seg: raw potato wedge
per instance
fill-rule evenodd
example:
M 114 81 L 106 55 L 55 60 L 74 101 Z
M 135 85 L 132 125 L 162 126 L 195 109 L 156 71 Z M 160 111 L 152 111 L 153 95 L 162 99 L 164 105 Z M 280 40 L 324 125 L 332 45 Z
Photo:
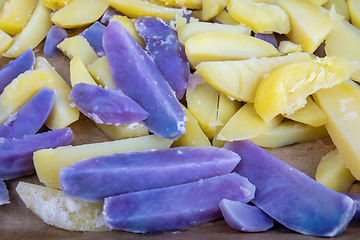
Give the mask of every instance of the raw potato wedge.
M 5 3 L 0 14 L 0 29 L 9 34 L 15 35 L 21 31 L 25 26 L 31 16 L 32 12 L 34 9 L 38 1 L 36 0 L 10 0 L 5 2 Z
M 293 42 L 301 45 L 303 50 L 307 52 L 312 53 L 316 50 L 326 37 L 329 33 L 331 29 L 331 23 L 329 18 L 323 11 L 320 6 L 315 6 L 305 2 L 300 2 L 293 0 L 279 0 L 278 4 L 281 8 L 285 10 L 290 20 L 291 30 L 286 36 Z
M 269 148 L 276 148 L 286 146 L 297 143 L 312 141 L 318 140 L 323 138 L 328 137 L 328 132 L 324 125 L 319 127 L 315 127 L 311 126 L 305 124 L 292 121 L 283 121 L 277 126 L 269 131 L 255 137 L 249 139 L 259 146 Z
M 190 91 L 188 90 L 186 94 L 187 106 L 188 109 L 191 113 L 197 120 L 201 128 L 211 141 L 212 137 L 213 138 L 216 131 L 217 126 L 221 124 L 217 120 L 217 111 L 219 95 L 219 92 L 212 87 L 212 86 L 205 82 L 202 84 L 196 85 L 194 89 Z
M 251 34 L 251 28 L 249 27 L 243 26 L 238 24 L 238 25 L 221 24 L 217 23 L 203 22 L 199 22 L 193 21 L 179 28 L 178 32 L 178 36 L 179 40 L 183 45 L 187 40 L 187 39 L 191 37 L 200 33 L 209 32 L 234 32 L 242 34 L 249 35 Z
M 358 43 L 360 42 L 360 30 L 352 25 L 348 22 L 341 19 L 341 18 L 337 13 L 334 7 L 330 11 L 330 18 L 332 26 L 332 30 L 325 40 L 325 52 L 327 56 L 342 56 L 354 61 L 360 61 L 360 47 Z M 360 69 L 350 76 L 352 80 L 360 81 Z
M 295 121 L 303 123 L 314 127 L 318 127 L 327 123 L 327 118 L 325 114 L 316 104 L 312 99 L 311 97 L 307 97 L 305 107 L 301 108 L 294 113 L 286 117 Z
M 11 45 L 13 41 L 13 38 L 9 35 L 3 31 L 1 29 L 0 31 L 0 55 L 1 55 L 7 51 Z
M 286 116 L 290 115 L 299 109 L 305 106 L 307 97 L 318 90 L 323 88 L 327 88 L 348 80 L 351 74 L 359 68 L 359 64 L 342 57 L 325 57 L 323 58 L 317 58 L 296 63 L 292 63 L 278 68 L 270 72 L 269 76 L 262 80 L 256 92 L 256 96 L 254 104 L 257 113 L 267 122 L 280 113 Z
M 348 5 L 350 5 L 350 1 L 344 0 L 328 0 L 327 2 L 322 5 L 322 7 L 328 10 L 330 10 L 333 4 L 335 5 L 336 10 L 338 13 L 339 14 L 344 17 L 344 20 L 349 21 L 350 19 L 350 14 Z M 355 2 L 357 1 L 352 1 Z
M 210 20 L 216 16 L 221 12 L 223 11 L 227 4 L 227 0 L 202 0 L 202 4 L 201 19 L 205 21 L 209 21 Z
M 360 2 L 355 0 L 348 0 L 347 3 L 348 8 L 350 16 L 350 20 L 353 25 L 359 29 L 360 29 Z M 337 10 L 341 15 L 342 13 L 342 12 Z M 338 9 L 337 7 L 336 5 L 336 9 Z
M 358 138 L 360 135 L 360 128 L 358 127 L 360 123 L 360 89 L 358 86 L 345 82 L 327 89 L 322 89 L 318 91 L 313 95 L 316 103 L 324 111 L 327 116 L 328 121 L 326 125 L 325 124 L 331 138 L 339 152 L 339 153 L 345 164 L 349 169 L 354 177 L 358 180 L 360 179 L 360 148 Z
M 135 24 L 134 23 L 131 19 L 126 16 L 116 15 L 117 16 L 113 16 L 109 21 L 119 21 L 122 25 L 130 34 L 139 44 L 141 46 L 144 48 L 145 48 L 145 43 L 143 39 L 141 38 L 139 34 L 135 28 Z
M 41 70 L 34 70 L 30 71 L 27 71 L 16 78 L 5 88 L 3 92 L 0 96 L 0 123 L 2 123 L 12 114 L 16 111 L 26 102 L 39 90 L 44 86 L 54 89 L 54 79 L 52 75 L 48 72 Z
M 74 0 L 54 13 L 51 18 L 51 21 L 55 24 L 63 28 L 75 28 L 82 27 L 88 25 L 98 20 L 102 16 L 109 6 L 108 0 Z
M 108 0 L 109 4 L 115 9 L 127 16 L 135 19 L 141 16 L 146 16 L 159 17 L 168 22 L 172 20 L 176 20 L 176 15 L 182 15 L 182 9 L 164 7 L 144 0 Z
M 107 88 L 115 89 L 115 88 L 108 64 L 107 60 L 105 56 L 102 57 L 97 59 L 92 63 L 93 64 L 88 65 L 87 69 L 90 74 L 97 83 L 98 84 L 104 87 L 109 87 Z
M 59 189 L 59 170 L 73 163 L 84 159 L 103 155 L 113 153 L 129 151 L 136 151 L 156 149 L 164 149 L 169 147 L 174 142 L 168 139 L 160 138 L 155 135 L 150 135 L 141 137 L 98 143 L 73 146 L 60 147 L 55 149 L 43 149 L 35 152 L 33 158 L 36 172 L 40 181 L 46 185 L 46 186 Z
M 86 68 L 80 57 L 77 55 L 73 57 L 70 62 L 70 75 L 71 85 L 73 86 L 78 83 L 85 83 L 94 85 L 98 85 L 92 77 Z
M 279 56 L 280 54 L 276 48 L 272 44 L 254 37 L 232 32 L 208 32 L 199 34 L 198 34 L 189 38 L 185 43 L 185 51 L 191 66 L 194 67 L 201 62 L 208 61 L 238 60 L 248 59 L 252 57 L 268 57 Z
M 271 120 L 270 122 L 266 123 L 256 112 L 253 104 L 247 103 L 239 109 L 231 119 L 227 123 L 216 136 L 217 140 L 230 141 L 235 141 L 248 139 L 264 133 L 276 127 L 284 118 L 280 115 L 279 115 Z
M 85 37 L 79 35 L 75 35 L 75 36 L 64 39 L 57 47 L 69 58 L 71 59 L 76 56 L 78 55 L 79 56 L 86 67 L 92 63 L 98 58 L 97 55 L 89 43 L 85 38 Z
M 2 55 L 10 58 L 15 58 L 19 56 L 24 52 L 30 48 L 35 48 L 46 36 L 52 25 L 50 18 L 51 10 L 44 5 L 43 0 L 38 0 L 37 4 L 29 20 L 26 25 L 18 35 L 17 35 L 9 49 Z
M 189 9 L 201 9 L 202 7 L 202 0 L 159 0 L 165 3 L 165 5 L 172 6 L 181 7 L 185 7 Z
M 69 86 L 57 71 L 49 63 L 46 59 L 41 57 L 37 57 L 35 61 L 35 69 L 43 70 L 49 72 L 53 77 L 54 85 L 54 89 L 56 93 L 55 98 L 55 102 L 52 110 L 49 117 L 46 122 L 45 125 L 51 129 L 58 129 L 63 128 L 68 126 L 79 119 L 79 110 L 76 108 L 71 106 L 72 101 L 69 98 L 69 94 L 71 90 Z
M 45 6 L 49 8 L 54 10 L 62 8 L 74 0 L 44 0 L 44 2 Z
M 183 106 L 184 109 L 186 114 L 187 120 L 185 126 L 186 132 L 178 139 L 173 142 L 172 147 L 191 146 L 195 147 L 204 146 L 211 146 L 211 144 L 208 138 L 202 130 L 199 125 L 198 122 L 187 108 Z
M 25 204 L 28 207 L 46 223 L 59 228 L 71 231 L 110 231 L 110 228 L 106 224 L 102 216 L 103 204 L 93 203 L 73 199 L 66 196 L 62 191 L 25 182 L 19 182 L 16 188 L 16 191 L 19 195 L 21 199 Z
M 352 175 L 349 169 L 345 166 L 344 162 L 340 156 L 338 151 L 339 150 L 335 149 L 324 156 L 319 163 L 316 172 L 315 179 L 322 184 L 336 191 L 341 192 L 348 192 L 356 179 Z
M 219 91 L 237 100 L 253 103 L 255 98 L 256 91 L 263 77 L 276 68 L 289 63 L 302 61 L 311 59 L 311 56 L 307 53 L 297 53 L 295 54 L 290 54 L 286 56 L 273 57 L 251 58 L 246 60 L 232 61 L 223 61 L 203 62 L 197 65 L 196 69 L 201 76 L 212 86 Z
M 290 29 L 290 22 L 288 16 L 283 9 L 276 5 L 263 3 L 261 4 L 256 3 L 251 0 L 229 0 L 228 2 L 227 9 L 232 17 L 236 20 L 242 23 L 251 28 L 256 32 L 261 33 L 269 33 L 276 32 L 281 34 L 285 34 L 289 33 Z

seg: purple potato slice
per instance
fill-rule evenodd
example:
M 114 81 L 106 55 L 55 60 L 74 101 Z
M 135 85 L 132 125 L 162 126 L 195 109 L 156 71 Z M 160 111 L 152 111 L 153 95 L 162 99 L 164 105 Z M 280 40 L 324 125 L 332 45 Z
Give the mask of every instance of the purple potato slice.
M 136 152 L 125 152 L 101 156 L 80 161 L 62 169 L 59 171 L 60 183 L 60 187 L 65 194 L 70 197 L 91 202 L 97 202 L 102 203 L 104 198 L 125 193 L 162 187 L 185 183 L 228 173 L 232 171 L 240 160 L 238 155 L 230 151 L 213 147 L 180 147 L 160 150 L 152 150 Z
M 260 232 L 268 230 L 274 226 L 274 220 L 259 208 L 248 204 L 236 201 L 232 201 L 227 199 L 223 199 L 219 205 L 224 218 L 228 225 L 234 229 L 243 232 Z
M 101 23 L 98 21 L 96 21 L 96 22 L 79 34 L 80 35 L 84 37 L 88 41 L 90 45 L 94 50 L 99 57 L 105 56 L 104 55 L 104 49 L 102 43 L 102 39 L 106 26 Z
M 45 57 L 55 58 L 61 54 L 61 52 L 57 47 L 58 44 L 68 37 L 68 34 L 65 29 L 60 27 L 56 25 L 53 25 L 48 32 L 45 41 L 44 48 L 43 52 Z
M 328 188 L 266 151 L 249 140 L 226 142 L 224 148 L 231 150 L 239 154 L 242 159 L 234 171 L 248 178 L 250 182 L 256 186 L 256 197 L 251 201 L 256 205 L 273 218 L 288 228 L 303 234 L 322 237 L 333 237 L 342 233 L 352 218 L 355 212 L 355 202 L 349 197 Z
M 98 123 L 110 125 L 112 124 L 117 125 L 123 125 L 141 121 L 147 118 L 149 114 L 130 98 L 119 91 L 95 85 L 83 83 L 79 83 L 74 85 L 69 95 L 69 97 L 80 111 L 85 115 Z
M 17 111 L 9 116 L 9 118 L 5 120 L 3 124 L 0 125 L 0 138 L 22 138 L 26 135 L 31 135 L 37 133 L 44 124 L 49 116 L 53 106 L 55 99 L 55 92 L 51 89 L 47 87 L 43 87 L 27 102 Z
M 6 86 L 11 83 L 13 79 L 14 79 L 19 75 L 23 73 L 28 70 L 32 70 L 34 69 L 35 57 L 34 53 L 32 49 L 28 49 L 22 54 L 17 58 L 11 61 L 0 69 L 0 94 L 1 94 Z
M 360 220 L 360 194 L 356 193 L 352 193 L 348 192 L 350 193 L 343 193 L 346 195 L 350 197 L 355 201 L 356 205 L 356 209 L 355 213 L 353 217 L 353 220 Z
M 31 174 L 35 172 L 33 161 L 33 152 L 41 149 L 50 148 L 55 148 L 60 146 L 64 146 L 68 145 L 72 143 L 74 137 L 71 128 L 64 128 L 62 129 L 57 129 L 50 131 L 33 135 L 28 135 L 21 139 L 10 139 L 0 138 L 0 180 L 8 180 L 27 175 Z
M 152 132 L 160 137 L 167 138 L 174 140 L 178 139 L 185 131 L 185 127 L 186 115 L 170 86 L 158 69 L 150 57 L 125 29 L 119 21 L 113 21 L 108 24 L 103 37 L 103 44 L 106 56 L 108 61 L 111 74 L 114 82 L 114 86 L 139 104 L 143 109 L 149 113 L 149 117 L 144 121 L 144 125 Z
M 171 230 L 192 226 L 217 219 L 222 216 L 219 206 L 219 202 L 223 199 L 229 199 L 246 203 L 252 199 L 254 195 L 255 187 L 245 178 L 235 173 L 231 173 L 189 183 L 167 187 L 129 193 L 107 198 L 105 200 L 103 213 L 105 221 L 111 228 L 126 231 L 138 233 L 142 233 Z
M 135 26 L 140 35 L 144 40 L 146 44 L 146 49 L 154 61 L 157 67 L 175 92 L 178 99 L 182 99 L 185 93 L 188 79 L 190 75 L 190 66 L 185 53 L 185 49 L 178 39 L 177 32 L 166 22 L 160 18 L 152 17 L 141 17 L 135 20 Z

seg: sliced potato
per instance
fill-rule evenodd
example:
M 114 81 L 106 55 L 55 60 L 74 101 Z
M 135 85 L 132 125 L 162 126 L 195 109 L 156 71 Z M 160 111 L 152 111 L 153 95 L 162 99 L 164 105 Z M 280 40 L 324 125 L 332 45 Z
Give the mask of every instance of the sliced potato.
M 23 182 L 19 182 L 16 188 L 16 191 L 24 203 L 29 208 L 46 223 L 59 228 L 71 231 L 109 231 L 110 229 L 106 224 L 102 217 L 103 204 L 93 203 L 73 199 L 66 196 L 62 191 L 38 185 Z

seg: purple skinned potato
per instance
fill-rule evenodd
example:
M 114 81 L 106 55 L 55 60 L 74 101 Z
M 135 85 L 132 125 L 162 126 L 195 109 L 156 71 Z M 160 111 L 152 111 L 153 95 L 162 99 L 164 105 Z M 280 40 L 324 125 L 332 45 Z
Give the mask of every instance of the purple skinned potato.
M 44 124 L 50 114 L 54 103 L 55 97 L 55 92 L 51 89 L 47 87 L 43 87 L 27 102 L 17 111 L 13 114 L 10 115 L 8 119 L 6 119 L 4 123 L 0 125 L 0 138 L 22 138 L 26 135 L 31 135 L 37 133 Z
M 53 25 L 48 32 L 45 41 L 44 48 L 43 52 L 45 57 L 55 58 L 61 54 L 61 52 L 57 47 L 58 44 L 68 37 L 68 34 L 66 30 L 56 25 Z
M 224 218 L 228 225 L 234 229 L 243 232 L 260 232 L 268 230 L 274 226 L 274 220 L 259 208 L 255 206 L 248 205 L 248 204 L 236 201 L 232 201 L 227 199 L 223 199 L 219 205 Z
M 50 131 L 33 135 L 28 135 L 21 139 L 10 139 L 0 138 L 0 180 L 8 180 L 27 175 L 34 173 L 35 171 L 33 163 L 33 152 L 42 149 L 51 148 L 55 148 L 61 146 L 65 146 L 71 144 L 73 140 L 73 134 L 70 128 L 65 128 L 61 129 L 57 129 Z
M 278 45 L 277 40 L 274 34 L 274 33 L 269 34 L 255 33 L 255 37 L 270 43 L 271 44 L 276 48 L 278 48 Z
M 98 123 L 110 125 L 112 124 L 117 125 L 123 125 L 141 121 L 147 118 L 150 115 L 135 102 L 127 96 L 120 92 L 112 89 L 85 83 L 79 83 L 74 85 L 69 95 L 69 97 L 80 111 L 85 115 Z
M 110 7 L 105 11 L 105 12 L 102 17 L 101 16 L 100 22 L 105 25 L 108 25 L 109 21 L 113 16 L 117 15 L 121 15 L 121 13 L 117 12 L 114 8 Z
M 185 93 L 188 79 L 190 75 L 190 67 L 185 52 L 184 46 L 178 40 L 177 32 L 166 22 L 160 18 L 152 17 L 141 17 L 135 20 L 135 26 L 140 35 L 144 40 L 146 44 L 146 49 L 154 61 L 157 67 L 175 92 L 178 99 L 182 99 Z
M 359 220 L 360 218 L 360 194 L 356 193 L 343 193 L 346 195 L 350 197 L 355 201 L 356 205 L 356 211 L 353 217 L 353 220 Z
M 152 150 L 136 152 L 125 152 L 107 155 L 84 160 L 73 164 L 60 170 L 59 174 L 60 178 L 60 187 L 65 194 L 70 197 L 91 202 L 97 202 L 102 203 L 104 198 L 125 193 L 162 187 L 185 183 L 228 173 L 232 171 L 240 160 L 238 155 L 230 151 L 213 147 L 181 147 L 159 150 Z
M 111 74 L 114 82 L 114 86 L 139 104 L 143 109 L 149 113 L 149 117 L 144 121 L 144 125 L 157 136 L 174 140 L 178 139 L 185 131 L 185 127 L 186 115 L 180 103 L 177 99 L 173 90 L 160 72 L 150 57 L 144 50 L 124 28 L 119 21 L 113 21 L 108 24 L 103 37 L 103 44 L 106 56 L 108 61 Z
M 32 49 L 28 49 L 22 54 L 17 58 L 11 61 L 0 69 L 0 94 L 1 94 L 6 86 L 11 83 L 13 79 L 14 79 L 19 75 L 23 73 L 28 70 L 33 70 L 35 61 L 35 57 L 34 53 Z
M 105 200 L 103 214 L 105 221 L 111 228 L 126 231 L 138 233 L 142 233 L 171 230 L 191 226 L 221 218 L 222 214 L 219 208 L 219 202 L 224 198 L 245 203 L 252 199 L 254 195 L 255 187 L 245 178 L 235 173 L 231 173 L 225 175 L 217 176 L 194 182 L 167 187 L 129 193 L 107 198 Z
M 4 204 L 6 204 L 10 203 L 9 200 L 9 195 L 5 182 L 1 181 L 0 182 L 0 206 Z
M 90 45 L 94 50 L 99 57 L 105 56 L 104 55 L 104 49 L 102 43 L 102 39 L 106 26 L 101 23 L 98 21 L 96 21 L 96 22 L 79 34 L 80 35 L 84 37 L 88 41 Z
M 223 147 L 238 153 L 242 159 L 234 171 L 248 178 L 250 182 L 256 186 L 256 197 L 251 201 L 274 219 L 290 229 L 303 234 L 321 237 L 333 237 L 343 232 L 355 213 L 355 202 L 349 197 L 330 189 L 316 181 L 300 171 L 292 167 L 252 142 L 247 140 L 240 141 L 228 142 Z

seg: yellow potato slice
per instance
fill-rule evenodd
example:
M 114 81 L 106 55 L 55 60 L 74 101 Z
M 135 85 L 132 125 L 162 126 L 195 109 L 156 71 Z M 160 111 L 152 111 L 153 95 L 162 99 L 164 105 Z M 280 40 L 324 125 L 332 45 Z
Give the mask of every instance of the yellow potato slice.
M 360 89 L 358 86 L 345 82 L 332 87 L 328 89 L 322 89 L 318 91 L 313 95 L 315 101 L 318 105 L 325 113 L 327 116 L 328 121 L 326 127 L 332 140 L 339 152 L 339 153 L 345 164 L 349 169 L 354 177 L 358 180 L 360 179 L 360 143 L 358 139 L 360 135 L 360 130 L 359 126 L 360 122 Z
M 191 113 L 197 120 L 201 128 L 211 141 L 212 137 L 213 138 L 216 131 L 217 126 L 221 124 L 217 119 L 217 110 L 218 104 L 219 92 L 210 85 L 204 81 L 204 83 L 196 85 L 194 89 L 186 92 L 187 108 Z M 195 72 L 195 77 L 199 77 Z
M 169 22 L 176 19 L 176 15 L 182 15 L 182 9 L 164 7 L 144 0 L 108 0 L 109 4 L 115 9 L 127 16 L 135 19 L 142 16 L 146 16 L 159 17 L 165 21 Z
M 227 9 L 232 17 L 236 20 L 252 28 L 255 32 L 262 33 L 269 33 L 276 32 L 281 34 L 285 34 L 289 33 L 290 29 L 290 22 L 288 16 L 283 9 L 276 5 L 263 3 L 256 3 L 251 0 L 229 0 L 228 2 Z
M 298 53 L 302 51 L 302 49 L 301 45 L 297 44 L 294 43 L 290 41 L 285 40 L 280 42 L 278 48 L 281 54 L 282 55 L 286 55 L 290 53 Z
M 225 12 L 225 10 L 223 11 L 214 18 L 215 20 L 220 22 L 221 23 L 231 25 L 239 25 L 239 22 L 233 18 L 227 10 Z
M 324 156 L 319 163 L 316 172 L 315 179 L 320 183 L 328 187 L 329 188 L 339 192 L 348 192 L 356 179 L 352 175 L 349 169 L 345 166 L 344 162 L 341 158 L 337 149 L 335 149 Z
M 178 33 L 178 37 L 180 42 L 184 44 L 187 40 L 189 38 L 193 36 L 201 33 L 210 32 L 233 32 L 248 35 L 252 34 L 251 33 L 251 28 L 240 25 L 234 25 L 222 24 L 207 22 L 197 22 L 193 21 L 179 28 Z
M 46 187 L 24 182 L 19 182 L 16 188 L 16 191 L 25 205 L 29 208 L 47 224 L 63 229 L 71 231 L 110 231 L 110 228 L 108 227 L 103 219 L 102 213 L 103 209 L 103 204 L 86 202 L 85 201 L 77 200 L 67 197 L 62 191 Z
M 360 38 L 360 30 L 341 18 L 337 13 L 334 7 L 330 11 L 330 17 L 332 26 L 332 30 L 325 40 L 325 51 L 327 56 L 342 56 L 354 61 L 360 61 L 360 44 L 359 46 Z M 360 70 L 359 70 L 352 74 L 351 79 L 358 81 L 360 81 Z
M 34 164 L 36 172 L 40 181 L 49 187 L 60 189 L 59 182 L 59 170 L 71 164 L 84 159 L 113 153 L 129 151 L 138 151 L 156 149 L 162 149 L 169 148 L 173 141 L 168 139 L 160 138 L 155 135 L 150 135 L 139 137 L 119 140 L 113 141 L 81 145 L 60 147 L 53 149 L 44 149 L 36 151 L 33 156 Z
M 278 125 L 274 128 L 269 131 L 255 137 L 249 139 L 259 146 L 267 148 L 277 148 L 291 145 L 292 144 L 304 142 L 315 141 L 329 136 L 329 135 L 325 126 L 316 127 L 310 126 L 305 124 L 292 121 L 283 121 Z
M 336 10 L 343 18 L 344 16 L 344 20 L 349 21 L 350 17 L 350 14 L 348 6 L 349 2 L 350 1 L 344 0 L 328 0 L 327 2 L 322 5 L 322 7 L 328 10 L 330 10 L 333 4 L 334 5 L 335 5 Z
M 12 43 L 13 39 L 11 36 L 4 32 L 5 31 L 0 30 L 0 54 L 2 54 L 4 53 L 8 50 Z
M 41 57 L 37 57 L 35 63 L 35 69 L 37 69 L 49 72 L 53 77 L 54 87 L 55 94 L 56 92 L 54 105 L 50 114 L 45 124 L 48 128 L 53 129 L 60 129 L 68 126 L 79 119 L 79 110 L 76 108 L 71 106 L 72 101 L 69 98 L 69 94 L 71 90 L 69 86 L 56 70 L 49 63 L 45 58 Z
M 354 0 L 348 0 L 347 3 L 348 8 L 350 16 L 350 20 L 353 25 L 359 29 L 360 29 L 360 1 Z M 336 9 L 339 14 L 342 14 L 342 12 L 338 10 L 338 8 L 336 5 Z
M 231 97 L 240 101 L 250 102 L 253 103 L 255 98 L 256 91 L 263 77 L 271 71 L 280 66 L 290 63 L 312 59 L 308 53 L 297 53 L 295 54 L 290 54 L 286 56 L 256 58 L 251 58 L 247 60 L 231 61 L 225 61 L 203 62 L 197 65 L 196 69 L 201 76 L 212 86 L 219 91 Z
M 52 25 L 50 18 L 51 10 L 44 5 L 43 0 L 38 0 L 37 4 L 31 16 L 31 17 L 26 25 L 22 30 L 14 39 L 13 43 L 7 51 L 2 55 L 10 58 L 15 58 L 19 56 L 24 52 L 30 48 L 35 48 L 46 36 Z
M 108 62 L 105 56 L 102 57 L 97 59 L 91 64 L 87 67 L 87 69 L 92 77 L 93 77 L 98 84 L 104 87 L 109 87 L 107 88 L 115 89 L 115 88 L 108 64 Z
M 56 10 L 62 8 L 74 0 L 44 0 L 44 2 L 45 6 L 53 10 Z
M 73 86 L 78 83 L 85 83 L 94 85 L 98 85 L 92 77 L 86 68 L 80 57 L 77 55 L 73 57 L 70 62 L 70 75 L 71 85 Z
M 122 25 L 129 33 L 139 44 L 141 46 L 144 48 L 145 48 L 145 43 L 143 39 L 140 36 L 135 27 L 134 21 L 133 21 L 129 18 L 127 16 L 123 16 L 118 15 L 114 16 L 108 21 L 117 21 L 121 23 Z
M 200 146 L 211 146 L 211 144 L 208 138 L 202 130 L 199 125 L 198 122 L 187 108 L 183 106 L 183 108 L 185 111 L 187 119 L 185 126 L 186 132 L 178 139 L 173 142 L 172 147 L 189 146 L 195 147 L 195 146 L 199 147 Z
M 132 123 L 124 125 L 117 125 L 119 126 L 113 125 L 108 125 L 96 123 L 96 126 L 100 129 L 112 140 L 119 140 L 123 139 L 132 138 L 149 135 L 149 132 L 147 128 L 143 123 L 139 122 L 134 122 L 136 123 Z
M 9 34 L 14 35 L 18 33 L 24 28 L 30 17 L 38 1 L 36 0 L 8 0 L 4 4 L 0 14 L 0 29 Z
M 73 0 L 68 4 L 54 13 L 51 18 L 51 21 L 55 24 L 63 28 L 74 28 L 86 26 L 91 24 L 98 20 L 102 16 L 109 6 L 108 0 Z
M 308 3 L 312 5 L 319 6 L 321 6 L 327 2 L 329 0 L 299 0 L 297 1 Z
M 41 70 L 29 70 L 15 78 L 9 85 L 7 85 L 0 96 L 0 124 L 4 122 L 8 117 L 16 111 L 41 89 L 42 87 L 46 86 L 54 90 L 54 78 L 49 72 Z
M 242 34 L 230 32 L 208 32 L 204 33 L 198 34 L 189 38 L 185 43 L 185 51 L 191 66 L 194 67 L 201 62 L 210 61 L 239 60 L 248 59 L 252 57 L 271 57 L 280 55 L 279 51 L 271 44 L 260 39 Z
M 201 19 L 204 21 L 208 21 L 210 20 L 219 14 L 223 11 L 227 4 L 227 0 L 202 0 L 202 4 Z
M 202 0 L 159 0 L 163 2 L 164 2 L 166 6 L 170 6 L 181 7 L 179 8 L 184 7 L 188 9 L 201 9 L 202 7 Z
M 301 108 L 294 113 L 286 117 L 295 121 L 303 123 L 314 127 L 318 127 L 327 123 L 327 118 L 325 114 L 316 104 L 312 99 L 311 97 L 307 97 L 306 100 L 306 105 L 302 108 Z
M 312 53 L 316 50 L 326 37 L 329 33 L 331 29 L 331 23 L 329 18 L 322 9 L 321 7 L 312 5 L 308 3 L 304 2 L 300 2 L 293 0 L 278 0 L 278 6 L 285 10 L 290 20 L 291 30 L 286 36 L 293 42 L 301 45 L 303 50 L 307 52 Z
M 220 92 L 218 106 L 217 119 L 221 124 L 218 125 L 216 129 L 215 136 L 217 135 L 233 116 L 240 108 L 241 106 L 241 102 L 231 99 L 224 94 Z M 223 147 L 225 141 L 220 140 L 216 138 L 213 138 L 212 143 L 213 146 L 219 147 Z
M 75 56 L 79 56 L 86 67 L 92 63 L 98 58 L 97 55 L 86 39 L 82 36 L 78 35 L 75 35 L 75 36 L 64 39 L 61 43 L 58 44 L 58 49 L 62 51 L 67 57 L 71 59 Z
M 267 123 L 257 114 L 252 103 L 247 103 L 240 108 L 215 137 L 219 140 L 228 141 L 234 141 L 247 139 L 252 138 L 259 135 L 264 133 L 276 127 L 283 119 L 283 118 L 280 114 Z
M 341 57 L 325 57 L 323 58 L 317 58 L 296 63 L 292 63 L 278 68 L 270 72 L 269 76 L 262 80 L 257 90 L 254 105 L 257 112 L 266 122 L 268 122 L 280 113 L 286 116 L 292 114 L 299 109 L 305 106 L 307 97 L 321 88 L 328 88 L 345 81 L 349 78 L 351 73 L 355 72 L 359 68 L 359 64 Z

